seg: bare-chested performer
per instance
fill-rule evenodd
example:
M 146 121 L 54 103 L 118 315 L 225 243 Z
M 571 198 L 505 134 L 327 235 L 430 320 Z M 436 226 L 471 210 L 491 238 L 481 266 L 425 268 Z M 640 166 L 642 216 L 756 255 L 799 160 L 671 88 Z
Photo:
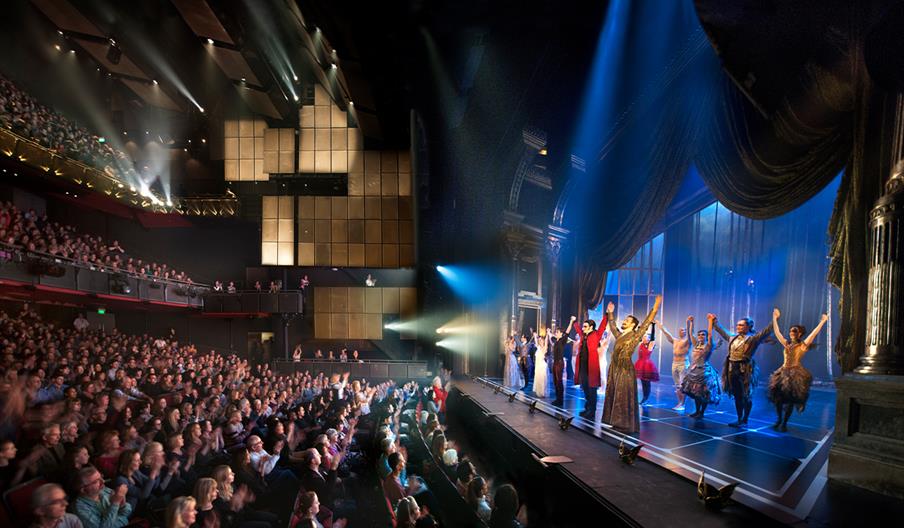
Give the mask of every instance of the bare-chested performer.
M 672 367 L 671 371 L 678 403 L 672 409 L 678 411 L 685 411 L 685 395 L 682 391 L 681 387 L 688 368 L 688 353 L 690 346 L 690 326 L 693 320 L 693 316 L 688 316 L 685 328 L 678 329 L 678 338 L 674 337 L 662 322 L 658 321 L 659 325 L 667 340 L 673 347 Z

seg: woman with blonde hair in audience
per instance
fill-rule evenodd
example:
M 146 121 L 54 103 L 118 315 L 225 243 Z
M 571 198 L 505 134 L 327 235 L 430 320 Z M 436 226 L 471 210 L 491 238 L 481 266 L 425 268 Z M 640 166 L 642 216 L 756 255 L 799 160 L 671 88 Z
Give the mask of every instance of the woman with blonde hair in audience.
M 218 488 L 217 483 L 214 479 L 205 477 L 197 480 L 194 487 L 193 495 L 197 503 L 197 512 L 196 525 L 203 528 L 219 528 L 221 522 L 219 513 L 214 507 L 214 502 L 218 496 Z
M 196 507 L 196 500 L 190 496 L 181 496 L 172 500 L 167 507 L 165 517 L 165 528 L 189 528 L 195 525 L 197 516 Z

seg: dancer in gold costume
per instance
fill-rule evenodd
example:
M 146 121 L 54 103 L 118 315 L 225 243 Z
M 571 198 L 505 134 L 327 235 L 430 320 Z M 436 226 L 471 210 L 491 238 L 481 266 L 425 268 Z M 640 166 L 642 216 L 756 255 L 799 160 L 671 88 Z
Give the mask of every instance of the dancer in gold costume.
M 783 347 L 784 360 L 782 365 L 770 375 L 768 389 L 768 398 L 776 406 L 777 420 L 772 428 L 783 431 L 787 431 L 787 423 L 795 405 L 800 413 L 804 411 L 812 382 L 812 374 L 800 364 L 802 359 L 827 321 L 827 314 L 823 314 L 819 323 L 809 336 L 801 340 L 806 331 L 805 327 L 798 325 L 791 326 L 789 330 L 789 341 L 784 338 L 778 324 L 778 320 L 781 314 L 779 308 L 774 308 L 772 323 L 774 334 Z

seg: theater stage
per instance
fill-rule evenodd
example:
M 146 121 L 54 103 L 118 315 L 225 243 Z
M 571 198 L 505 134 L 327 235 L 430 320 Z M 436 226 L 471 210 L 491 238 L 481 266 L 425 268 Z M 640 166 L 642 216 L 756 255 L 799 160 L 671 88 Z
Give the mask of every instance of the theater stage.
M 731 428 L 727 424 L 736 419 L 733 401 L 725 399 L 717 406 L 710 406 L 703 421 L 685 416 L 693 411 L 693 402 L 684 413 L 671 410 L 677 401 L 670 383 L 654 383 L 650 402 L 642 408 L 641 433 L 625 437 L 600 422 L 603 396 L 601 390 L 595 422 L 576 416 L 584 407 L 584 398 L 580 388 L 567 385 L 564 408 L 553 408 L 549 403 L 553 398 L 542 399 L 537 408 L 547 415 L 575 414 L 571 425 L 599 441 L 599 457 L 615 457 L 616 446 L 624 439 L 627 444 L 643 443 L 642 458 L 683 478 L 687 496 L 692 498 L 695 484 L 702 470 L 706 472 L 707 480 L 718 485 L 730 482 L 740 482 L 733 498 L 740 503 L 784 523 L 795 523 L 807 518 L 826 485 L 826 467 L 835 417 L 835 390 L 814 387 L 805 413 L 793 415 L 786 433 L 775 432 L 771 427 L 775 420 L 773 406 L 767 401 L 763 387 L 757 389 L 748 429 Z M 528 414 L 526 403 L 535 399 L 531 391 L 518 391 L 514 403 L 504 394 L 493 394 L 501 379 L 475 378 L 469 381 L 458 382 L 461 389 L 490 411 L 512 414 Z M 558 445 L 543 451 L 550 455 L 561 454 L 565 446 Z M 516 425 L 517 431 L 529 440 L 536 430 L 524 430 Z M 558 424 L 549 416 L 544 416 L 556 428 Z M 636 466 L 639 471 L 653 469 Z

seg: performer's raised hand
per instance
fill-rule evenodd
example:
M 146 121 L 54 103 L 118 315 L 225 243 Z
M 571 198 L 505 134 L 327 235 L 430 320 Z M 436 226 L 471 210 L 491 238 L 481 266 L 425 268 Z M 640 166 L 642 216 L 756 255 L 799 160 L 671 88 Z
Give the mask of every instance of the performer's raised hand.
M 707 316 L 707 320 L 715 322 L 717 320 L 717 316 L 716 315 L 712 313 L 708 313 Z
M 828 315 L 824 313 L 825 314 L 822 314 L 820 318 L 820 322 L 826 322 L 828 319 Z
M 775 319 L 779 319 L 781 315 L 781 313 L 779 309 L 778 308 L 774 308 L 773 313 L 773 318 Z
M 614 303 L 610 301 L 607 305 L 607 313 L 614 313 L 615 308 L 615 304 Z
M 687 321 L 690 322 L 694 322 L 694 317 L 693 315 L 689 315 L 687 318 Z

